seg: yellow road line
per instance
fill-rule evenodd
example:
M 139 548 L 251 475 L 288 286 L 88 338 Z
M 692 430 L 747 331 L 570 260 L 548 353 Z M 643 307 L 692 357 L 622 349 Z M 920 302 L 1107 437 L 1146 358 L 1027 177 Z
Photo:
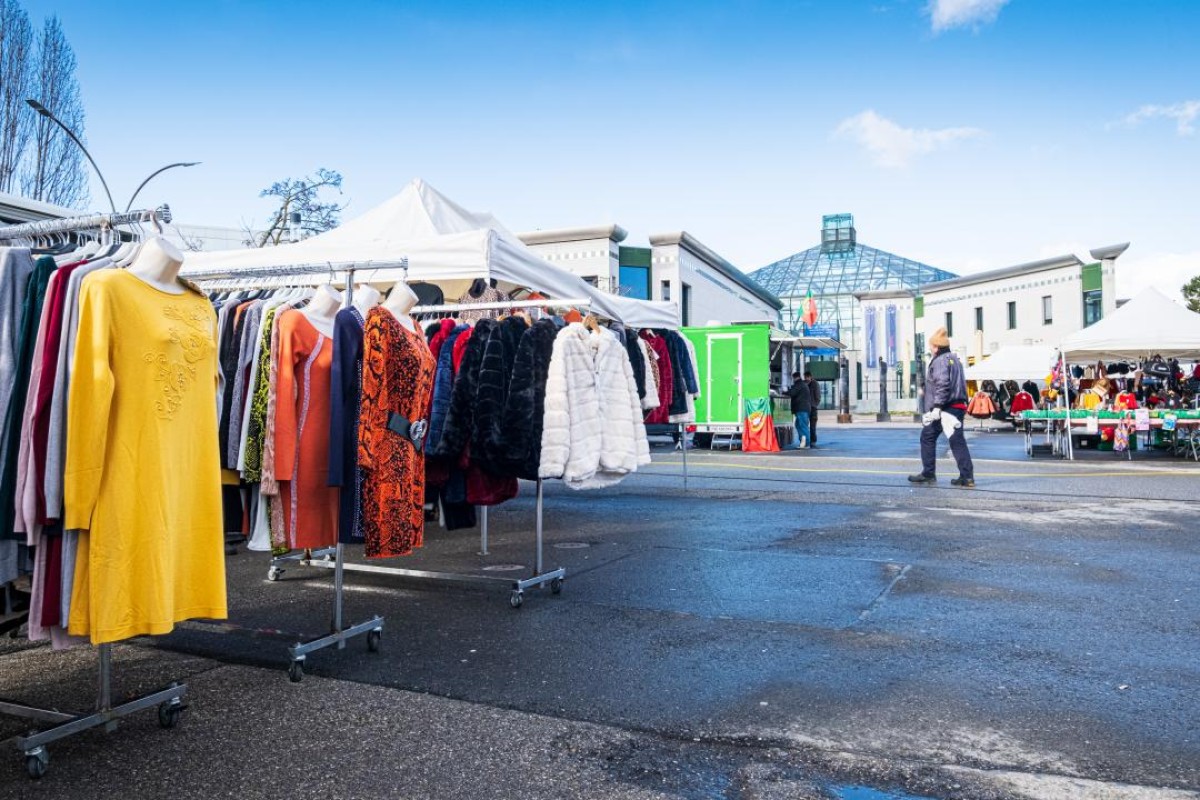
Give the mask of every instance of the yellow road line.
M 808 473 L 843 473 L 889 475 L 908 475 L 911 471 L 853 468 L 823 467 L 784 467 L 760 465 L 734 465 L 727 462 L 699 462 L 689 459 L 688 466 L 713 467 L 731 467 L 736 470 Z M 1132 472 L 1046 473 L 1004 473 L 982 472 L 977 474 L 985 477 L 996 478 L 1076 478 L 1170 476 L 1196 477 L 1197 473 L 1173 471 L 1147 471 Z M 683 461 L 660 462 L 649 466 L 681 466 Z M 639 471 L 648 469 L 640 466 Z

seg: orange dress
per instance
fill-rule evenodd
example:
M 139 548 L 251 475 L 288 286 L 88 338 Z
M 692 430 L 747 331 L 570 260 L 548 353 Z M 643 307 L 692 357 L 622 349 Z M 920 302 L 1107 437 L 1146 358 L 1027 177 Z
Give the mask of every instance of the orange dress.
M 330 440 L 328 420 L 330 411 L 332 358 L 332 339 L 317 331 L 302 312 L 292 309 L 284 312 L 278 319 L 279 347 L 274 438 L 274 474 L 279 485 L 285 540 L 291 548 L 318 548 L 337 543 L 339 489 L 327 486 Z
M 389 414 L 395 413 L 414 423 L 424 418 L 432 389 L 436 363 L 424 337 L 409 330 L 385 309 L 377 307 L 369 311 L 365 324 L 359 426 L 358 457 L 363 473 L 361 499 L 365 554 L 369 558 L 383 558 L 407 555 L 423 544 L 425 481 L 424 454 L 412 441 L 388 428 Z

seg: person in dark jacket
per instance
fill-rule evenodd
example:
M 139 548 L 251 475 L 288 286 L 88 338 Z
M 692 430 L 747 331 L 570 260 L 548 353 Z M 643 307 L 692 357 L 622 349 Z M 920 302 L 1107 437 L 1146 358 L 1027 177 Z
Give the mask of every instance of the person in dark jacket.
M 808 442 L 809 448 L 815 448 L 817 444 L 817 423 L 819 407 L 821 400 L 821 390 L 819 385 L 810 371 L 805 371 L 804 376 L 805 382 L 810 390 L 811 404 L 809 415 L 810 423 L 810 433 Z
M 963 425 L 967 400 L 964 368 L 958 356 L 950 352 L 948 335 L 945 328 L 938 328 L 929 341 L 932 353 L 926 384 L 925 403 L 921 441 L 922 472 L 908 477 L 910 482 L 921 484 L 936 484 L 936 447 L 939 436 L 945 433 L 959 470 L 959 477 L 950 481 L 953 485 L 968 488 L 974 487 L 973 465 L 965 440 Z
M 787 449 L 806 449 L 811 431 L 809 416 L 811 408 L 811 391 L 808 385 L 802 378 L 801 373 L 795 372 L 792 376 L 792 384 L 788 390 L 791 411 L 794 416 L 796 442 Z

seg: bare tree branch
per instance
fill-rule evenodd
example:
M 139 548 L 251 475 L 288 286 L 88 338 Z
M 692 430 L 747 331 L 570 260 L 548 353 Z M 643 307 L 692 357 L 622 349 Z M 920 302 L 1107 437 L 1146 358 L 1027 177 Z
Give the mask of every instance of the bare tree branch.
M 87 201 L 87 182 L 82 152 L 59 127 L 46 118 L 39 116 L 36 120 L 33 151 L 27 161 L 21 177 L 22 191 L 26 196 L 63 206 L 79 206 Z M 76 59 L 73 50 L 67 41 L 58 18 L 53 15 L 45 21 L 39 44 L 35 80 L 37 97 L 59 120 L 83 140 L 84 112 L 75 75 Z
M 0 0 L 0 191 L 13 192 L 16 186 L 18 170 L 32 131 L 34 112 L 24 103 L 32 85 L 33 52 L 33 32 L 27 13 L 16 0 Z
M 332 189 L 341 194 L 342 176 L 337 171 L 319 168 L 315 174 L 298 179 L 289 178 L 274 184 L 261 192 L 260 197 L 274 197 L 279 199 L 280 205 L 265 229 L 247 237 L 258 247 L 281 244 L 284 235 L 290 228 L 290 214 L 297 210 L 301 216 L 300 226 L 303 232 L 310 235 L 330 230 L 340 224 L 340 212 L 345 208 L 344 204 L 321 201 L 321 190 Z

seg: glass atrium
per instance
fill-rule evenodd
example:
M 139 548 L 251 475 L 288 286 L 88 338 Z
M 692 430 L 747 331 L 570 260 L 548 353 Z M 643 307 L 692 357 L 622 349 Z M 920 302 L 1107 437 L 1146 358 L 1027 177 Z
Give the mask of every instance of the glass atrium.
M 753 279 L 780 298 L 784 305 L 781 315 L 784 326 L 797 335 L 803 333 L 802 303 L 810 290 L 818 306 L 817 333 L 836 335 L 849 350 L 858 350 L 860 334 L 859 304 L 853 294 L 871 291 L 898 290 L 916 290 L 924 284 L 958 277 L 952 273 L 857 243 L 852 214 L 823 215 L 821 244 L 750 273 Z

